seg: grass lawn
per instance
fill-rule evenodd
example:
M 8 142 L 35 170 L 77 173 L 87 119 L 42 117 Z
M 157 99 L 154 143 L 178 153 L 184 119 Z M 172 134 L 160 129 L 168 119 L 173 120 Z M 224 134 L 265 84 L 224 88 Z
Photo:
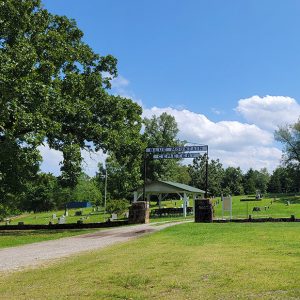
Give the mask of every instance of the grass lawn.
M 121 244 L 99 251 L 73 257 L 46 267 L 9 274 L 0 274 L 0 296 L 4 299 L 181 299 L 300 299 L 300 242 L 299 237 L 300 225 L 295 223 L 223 224 L 205 224 L 187 223 L 168 228 L 160 232 L 126 243 Z
M 294 215 L 300 219 L 300 195 L 288 195 L 282 194 L 276 196 L 268 195 L 259 201 L 254 201 L 248 202 L 248 210 L 247 207 L 247 202 L 241 202 L 240 200 L 243 198 L 247 198 L 247 196 L 233 196 L 232 199 L 232 212 L 234 218 L 246 218 L 247 215 L 251 214 L 253 218 L 266 217 L 271 217 L 275 218 L 282 217 L 291 217 L 289 216 Z M 222 216 L 222 203 L 219 198 L 217 198 L 213 201 L 215 202 L 219 199 L 219 204 L 215 206 L 215 216 L 221 218 Z M 259 207 L 261 211 L 253 211 L 253 207 Z M 289 206 L 287 204 L 289 200 Z
M 25 214 L 11 218 L 10 224 L 18 224 L 18 222 L 23 222 L 26 224 L 49 224 L 50 220 L 54 224 L 58 223 L 58 218 L 62 216 L 65 212 L 63 209 L 58 211 L 53 211 L 38 213 L 31 213 Z M 79 220 L 81 220 L 85 223 L 92 223 L 103 222 L 107 220 L 110 216 L 110 214 L 104 214 L 103 210 L 98 212 L 99 211 L 93 211 L 93 208 L 86 208 L 82 209 L 68 209 L 68 216 L 66 219 L 66 223 L 75 223 Z M 82 210 L 82 216 L 75 216 L 75 212 Z M 52 218 L 53 214 L 56 214 L 56 219 Z M 5 224 L 5 222 L 1 222 L 0 224 Z
M 239 201 L 243 198 L 248 198 L 245 195 L 241 196 L 232 196 L 232 214 L 233 218 L 247 218 L 251 214 L 252 218 L 271 217 L 275 218 L 282 217 L 291 217 L 289 216 L 294 215 L 300 219 L 300 195 L 290 195 L 282 194 L 280 195 L 267 195 L 263 199 L 259 201 L 243 202 Z M 221 197 L 217 197 L 211 201 L 216 204 L 214 208 L 215 210 L 215 218 L 222 218 L 222 206 Z M 181 207 L 183 200 L 174 200 L 172 201 L 163 201 L 162 204 L 163 207 L 174 207 L 175 202 L 177 207 Z M 151 208 L 154 209 L 159 207 L 155 206 L 156 202 L 151 202 Z M 259 207 L 261 211 L 253 211 L 253 207 Z M 225 218 L 229 218 L 229 214 L 227 211 L 224 216 Z M 189 206 L 193 206 L 193 202 L 191 199 L 189 202 Z M 153 218 L 153 221 L 157 221 L 161 218 Z M 165 220 L 169 217 L 164 217 Z
M 100 229 L 79 229 L 77 230 L 74 229 L 70 230 L 41 230 L 7 231 L 0 231 L 0 248 L 18 246 L 31 243 L 39 242 L 43 241 L 56 239 L 82 234 L 92 232 Z M 1 295 L 0 298 L 1 300 Z

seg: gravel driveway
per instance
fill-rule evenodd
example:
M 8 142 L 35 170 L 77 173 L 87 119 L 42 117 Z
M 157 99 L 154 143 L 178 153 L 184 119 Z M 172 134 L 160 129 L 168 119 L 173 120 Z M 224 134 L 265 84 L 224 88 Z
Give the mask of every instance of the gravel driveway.
M 104 230 L 83 235 L 36 243 L 15 247 L 0 249 L 0 272 L 7 271 L 12 271 L 27 267 L 31 267 L 40 265 L 51 260 L 65 257 L 85 251 L 100 249 L 120 242 L 124 242 L 138 237 L 153 232 L 181 223 L 182 222 L 173 222 L 160 225 L 148 224 L 134 225 Z

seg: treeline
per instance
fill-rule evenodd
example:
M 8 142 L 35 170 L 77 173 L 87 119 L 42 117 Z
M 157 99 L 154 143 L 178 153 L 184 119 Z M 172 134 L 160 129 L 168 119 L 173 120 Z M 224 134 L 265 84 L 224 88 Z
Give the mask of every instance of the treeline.
M 255 194 L 257 191 L 263 194 L 266 193 L 292 193 L 300 191 L 300 171 L 294 168 L 281 166 L 276 168 L 271 174 L 264 168 L 260 170 L 253 170 L 251 167 L 248 171 L 244 172 L 238 167 L 230 167 L 224 168 L 218 159 L 216 160 L 209 160 L 208 169 L 208 186 L 210 195 L 214 196 L 218 196 L 222 194 L 226 195 L 230 194 L 232 195 Z M 193 160 L 193 164 L 189 165 L 187 170 L 190 177 L 189 184 L 201 188 L 205 187 L 205 165 L 206 157 L 205 155 Z

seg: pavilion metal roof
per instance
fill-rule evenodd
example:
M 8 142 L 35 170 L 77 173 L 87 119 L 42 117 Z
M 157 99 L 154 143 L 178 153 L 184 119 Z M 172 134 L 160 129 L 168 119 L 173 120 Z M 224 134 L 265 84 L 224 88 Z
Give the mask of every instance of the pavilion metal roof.
M 202 190 L 185 184 L 175 182 L 158 180 L 160 181 L 155 181 L 148 183 L 145 185 L 145 189 L 146 193 L 177 193 L 184 192 L 196 194 L 203 194 L 206 192 Z M 138 189 L 139 192 L 143 190 L 143 186 Z

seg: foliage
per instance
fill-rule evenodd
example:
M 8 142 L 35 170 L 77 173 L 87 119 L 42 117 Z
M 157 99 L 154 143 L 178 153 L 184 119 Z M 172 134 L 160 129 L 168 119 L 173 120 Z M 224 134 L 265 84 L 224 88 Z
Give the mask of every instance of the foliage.
M 174 117 L 164 112 L 158 117 L 154 115 L 149 119 L 145 117 L 144 122 L 145 128 L 143 136 L 143 140 L 147 147 L 154 147 L 181 146 L 185 143 L 177 139 L 177 135 L 179 131 L 176 121 Z M 176 169 L 178 168 L 178 164 L 179 160 L 171 159 L 158 160 L 154 160 L 148 155 L 146 155 L 146 167 L 147 179 L 152 181 L 157 180 L 170 180 L 175 181 L 176 175 Z M 142 168 L 144 174 L 144 165 Z
M 285 164 L 290 165 L 297 167 L 300 167 L 300 118 L 295 124 L 287 126 L 280 127 L 276 132 L 275 130 L 275 139 L 283 144 L 285 148 L 284 147 L 283 157 Z
M 74 201 L 82 202 L 84 201 L 88 201 L 94 204 L 94 205 L 98 205 L 102 204 L 102 196 L 101 192 L 98 188 L 96 181 L 90 178 L 86 175 L 82 174 L 77 185 L 76 186 L 72 194 L 73 200 Z
M 189 170 L 188 166 L 183 165 L 179 164 L 176 164 L 173 171 L 174 172 L 173 175 L 172 181 L 173 180 L 176 182 L 185 184 L 189 185 L 191 181 L 191 176 L 190 178 Z
M 218 159 L 216 160 L 210 160 L 208 163 L 208 191 L 210 194 L 210 196 L 215 196 L 221 194 L 222 189 L 221 185 L 224 171 L 222 165 Z M 193 164 L 189 166 L 189 172 L 191 179 L 191 185 L 201 189 L 205 191 L 206 183 L 206 165 L 207 155 L 205 154 L 193 159 Z
M 268 173 L 266 169 L 263 169 L 259 171 L 257 170 L 253 170 L 251 167 L 246 173 L 244 176 L 244 188 L 245 194 L 255 194 L 257 190 L 261 193 L 265 193 L 267 190 L 270 175 Z
M 255 194 L 257 189 L 256 190 L 255 181 L 255 172 L 251 167 L 246 173 L 244 176 L 243 181 L 244 179 L 244 190 L 245 194 Z
M 109 200 L 106 207 L 106 211 L 109 213 L 113 213 L 120 214 L 124 213 L 128 208 L 129 204 L 128 201 L 123 199 L 124 200 Z
M 54 195 L 57 188 L 57 178 L 50 174 L 42 174 L 44 173 L 38 175 L 36 180 L 33 182 L 28 184 L 27 191 L 21 204 L 21 207 L 23 210 L 36 212 L 45 211 L 53 210 L 56 206 L 55 196 Z
M 1 203 L 13 202 L 25 189 L 26 183 L 35 177 L 39 169 L 40 158 L 37 147 L 46 142 L 49 147 L 63 152 L 60 182 L 64 187 L 75 187 L 81 172 L 81 149 L 112 151 L 117 161 L 131 170 L 141 152 L 140 130 L 142 108 L 131 100 L 116 96 L 109 95 L 106 89 L 110 87 L 110 80 L 117 75 L 116 60 L 112 55 L 102 56 L 95 53 L 83 40 L 83 33 L 78 29 L 74 20 L 52 14 L 42 7 L 39 0 L 0 0 L 0 150 L 0 169 Z M 103 72 L 108 73 L 107 77 L 102 76 Z
M 122 164 L 118 161 L 113 153 L 109 155 L 106 160 L 105 165 L 101 164 L 98 165 L 98 171 L 95 179 L 103 195 L 104 195 L 105 183 L 105 178 L 107 175 L 107 199 L 111 198 L 114 199 L 119 199 L 131 197 L 133 190 L 142 184 L 140 168 L 141 163 L 142 149 L 140 153 L 136 154 L 135 159 L 131 159 L 130 165 Z
M 279 193 L 286 192 L 284 193 L 294 192 L 298 192 L 300 188 L 300 173 L 298 169 L 287 167 L 279 167 L 275 169 L 270 177 L 270 180 L 268 186 L 268 191 L 272 193 Z
M 224 175 L 222 180 L 223 194 L 226 195 L 230 194 L 233 195 L 241 195 L 244 193 L 243 182 L 243 174 L 240 168 L 229 167 L 224 170 Z

